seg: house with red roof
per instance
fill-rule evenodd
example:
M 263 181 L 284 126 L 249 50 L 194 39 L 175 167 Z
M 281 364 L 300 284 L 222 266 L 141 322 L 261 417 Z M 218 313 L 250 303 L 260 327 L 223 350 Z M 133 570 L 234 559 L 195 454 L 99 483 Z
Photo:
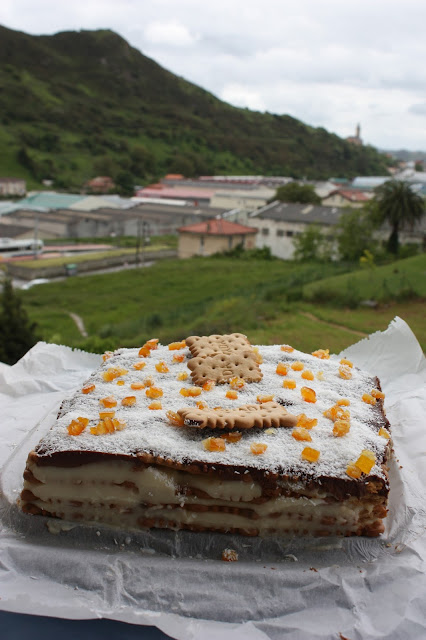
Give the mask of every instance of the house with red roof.
M 359 189 L 341 188 L 335 190 L 328 194 L 328 196 L 322 199 L 322 206 L 342 207 L 347 206 L 358 208 L 364 206 L 367 201 L 371 199 L 374 194 L 372 193 L 366 193 Z
M 178 228 L 179 239 L 178 246 L 178 258 L 188 258 L 196 255 L 201 256 L 208 256 L 217 253 L 231 250 L 239 245 L 246 249 L 251 249 L 255 247 L 255 236 L 258 231 L 257 228 L 246 226 L 220 218 L 215 218 Z

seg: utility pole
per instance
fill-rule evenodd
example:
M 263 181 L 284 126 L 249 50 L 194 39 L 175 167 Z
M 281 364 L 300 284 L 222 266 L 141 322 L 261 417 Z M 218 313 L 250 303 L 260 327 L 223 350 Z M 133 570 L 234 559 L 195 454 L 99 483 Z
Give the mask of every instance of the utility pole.
M 137 218 L 137 223 L 136 244 L 136 250 L 135 261 L 136 267 L 138 267 L 140 258 L 140 254 L 141 234 L 141 226 L 142 220 L 139 218 Z
M 146 220 L 142 221 L 143 229 L 142 233 L 143 233 L 142 257 L 142 266 L 144 266 L 145 260 L 145 250 L 146 240 L 149 236 L 149 224 Z

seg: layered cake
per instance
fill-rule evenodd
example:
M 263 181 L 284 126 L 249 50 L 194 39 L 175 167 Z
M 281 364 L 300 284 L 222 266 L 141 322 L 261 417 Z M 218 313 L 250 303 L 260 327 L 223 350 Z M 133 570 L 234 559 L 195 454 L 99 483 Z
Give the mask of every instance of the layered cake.
M 139 348 L 121 349 L 104 355 L 103 363 L 74 395 L 63 402 L 55 423 L 28 457 L 20 501 L 23 512 L 91 524 L 102 524 L 130 531 L 152 528 L 216 531 L 249 535 L 357 535 L 376 536 L 383 532 L 389 488 L 387 466 L 391 446 L 389 427 L 383 408 L 383 395 L 378 379 L 356 368 L 348 359 L 330 358 L 327 349 L 307 354 L 287 345 L 253 347 L 242 333 L 221 336 L 193 337 L 161 347 L 154 338 Z

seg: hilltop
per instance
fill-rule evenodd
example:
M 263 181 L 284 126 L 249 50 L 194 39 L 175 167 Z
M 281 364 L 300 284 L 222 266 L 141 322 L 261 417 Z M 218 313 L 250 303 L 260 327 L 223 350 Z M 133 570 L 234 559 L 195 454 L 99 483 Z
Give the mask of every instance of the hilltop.
M 182 173 L 188 176 L 213 173 L 283 175 L 321 179 L 333 175 L 348 176 L 386 173 L 386 158 L 371 147 L 356 147 L 321 128 L 313 128 L 290 116 L 256 112 L 231 106 L 199 87 L 171 73 L 127 43 L 122 37 L 109 30 L 64 32 L 49 36 L 34 36 L 0 27 L 0 149 L 0 175 L 13 175 L 26 178 L 34 188 L 45 178 L 54 179 L 56 187 L 77 188 L 94 175 L 116 175 L 123 171 L 132 174 L 134 181 L 143 182 L 168 172 Z

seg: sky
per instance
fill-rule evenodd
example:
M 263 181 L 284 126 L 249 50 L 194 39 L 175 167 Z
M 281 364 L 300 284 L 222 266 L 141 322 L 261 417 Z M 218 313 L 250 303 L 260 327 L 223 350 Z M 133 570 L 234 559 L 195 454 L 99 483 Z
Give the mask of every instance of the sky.
M 204 88 L 226 102 L 258 111 L 290 115 L 312 126 L 322 127 L 342 137 L 354 135 L 356 126 L 360 123 L 363 142 L 381 149 L 426 150 L 426 0 L 231 0 L 22 0 L 0 0 L 0 25 L 32 34 L 50 34 L 66 30 L 111 28 L 135 47 L 170 71 Z

